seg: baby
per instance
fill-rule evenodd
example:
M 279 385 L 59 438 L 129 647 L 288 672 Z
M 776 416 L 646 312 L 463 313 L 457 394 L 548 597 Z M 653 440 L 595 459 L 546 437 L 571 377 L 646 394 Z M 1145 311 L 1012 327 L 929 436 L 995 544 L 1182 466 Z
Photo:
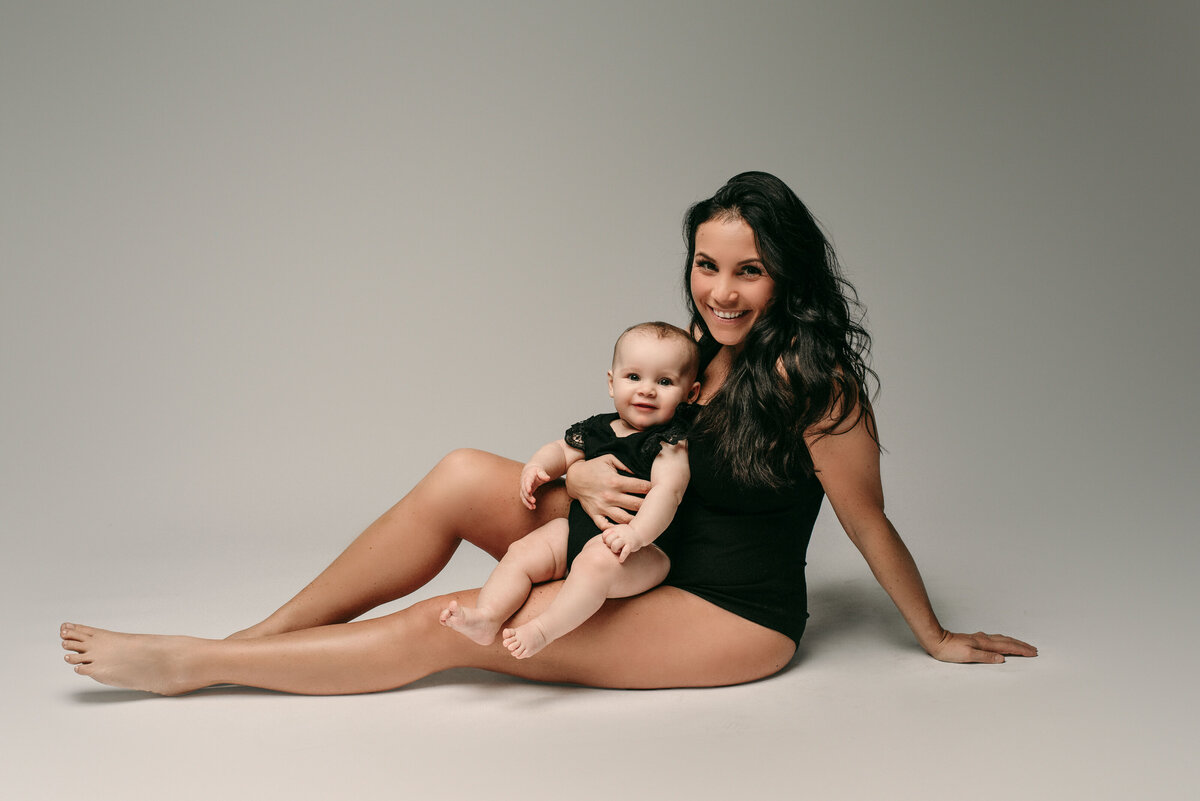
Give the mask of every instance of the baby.
M 541 447 L 524 467 L 520 481 L 520 497 L 528 508 L 535 509 L 535 489 L 561 475 L 576 461 L 613 453 L 633 474 L 654 484 L 631 522 L 601 531 L 577 501 L 572 502 L 568 517 L 555 519 L 513 543 L 480 591 L 476 607 L 464 607 L 452 600 L 440 616 L 440 622 L 483 646 L 493 643 L 501 625 L 523 605 L 534 584 L 567 577 L 555 600 L 543 613 L 521 626 L 503 630 L 503 643 L 516 658 L 528 658 L 584 622 L 601 607 L 606 598 L 630 597 L 653 588 L 664 580 L 671 565 L 666 554 L 652 542 L 670 525 L 690 477 L 686 441 L 688 414 L 675 415 L 678 406 L 696 400 L 700 387 L 697 377 L 699 356 L 696 342 L 684 330 L 658 321 L 629 327 L 617 340 L 607 384 L 617 412 L 595 416 L 569 427 L 564 438 Z

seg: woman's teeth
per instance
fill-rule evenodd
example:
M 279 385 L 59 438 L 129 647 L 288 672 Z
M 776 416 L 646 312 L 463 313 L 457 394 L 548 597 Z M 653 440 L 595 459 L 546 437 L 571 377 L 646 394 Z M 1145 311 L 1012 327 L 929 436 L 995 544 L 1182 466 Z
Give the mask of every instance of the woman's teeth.
M 714 315 L 721 319 L 735 319 L 746 314 L 745 310 L 733 312 L 726 312 L 715 309 L 713 309 Z

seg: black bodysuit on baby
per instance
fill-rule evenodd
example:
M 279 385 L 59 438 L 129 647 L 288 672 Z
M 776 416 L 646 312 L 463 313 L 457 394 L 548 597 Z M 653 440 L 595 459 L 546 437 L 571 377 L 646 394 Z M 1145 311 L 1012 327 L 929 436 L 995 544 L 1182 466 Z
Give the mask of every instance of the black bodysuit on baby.
M 683 404 L 677 410 L 672 420 L 622 437 L 617 436 L 611 425 L 618 417 L 617 413 L 600 414 L 574 424 L 566 432 L 564 437 L 567 444 L 584 452 L 585 459 L 611 454 L 617 457 L 635 477 L 649 480 L 653 463 L 664 442 L 675 444 L 687 437 L 687 428 L 692 415 L 690 406 Z M 588 540 L 599 534 L 600 530 L 578 502 L 573 500 L 568 513 L 567 566 L 571 564 Z

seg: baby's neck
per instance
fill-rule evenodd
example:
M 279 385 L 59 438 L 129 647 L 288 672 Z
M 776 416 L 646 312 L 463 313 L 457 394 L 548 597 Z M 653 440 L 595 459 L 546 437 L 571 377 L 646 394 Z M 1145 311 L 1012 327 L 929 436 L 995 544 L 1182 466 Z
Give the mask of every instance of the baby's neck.
M 614 433 L 620 438 L 626 437 L 644 430 L 636 427 L 629 423 L 619 415 L 611 424 Z

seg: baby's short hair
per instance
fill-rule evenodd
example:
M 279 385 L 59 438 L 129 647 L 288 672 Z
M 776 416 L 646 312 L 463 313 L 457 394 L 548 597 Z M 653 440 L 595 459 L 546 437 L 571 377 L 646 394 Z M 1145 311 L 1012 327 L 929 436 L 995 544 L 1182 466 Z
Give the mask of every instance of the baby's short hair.
M 699 367 L 699 348 L 694 338 L 685 330 L 677 326 L 661 321 L 651 321 L 633 325 L 623 331 L 614 345 L 613 359 L 614 365 L 621 342 L 630 334 L 635 333 L 655 334 L 659 339 L 673 339 L 678 341 L 683 345 L 686 355 L 682 368 L 684 377 L 693 381 L 697 378 Z

